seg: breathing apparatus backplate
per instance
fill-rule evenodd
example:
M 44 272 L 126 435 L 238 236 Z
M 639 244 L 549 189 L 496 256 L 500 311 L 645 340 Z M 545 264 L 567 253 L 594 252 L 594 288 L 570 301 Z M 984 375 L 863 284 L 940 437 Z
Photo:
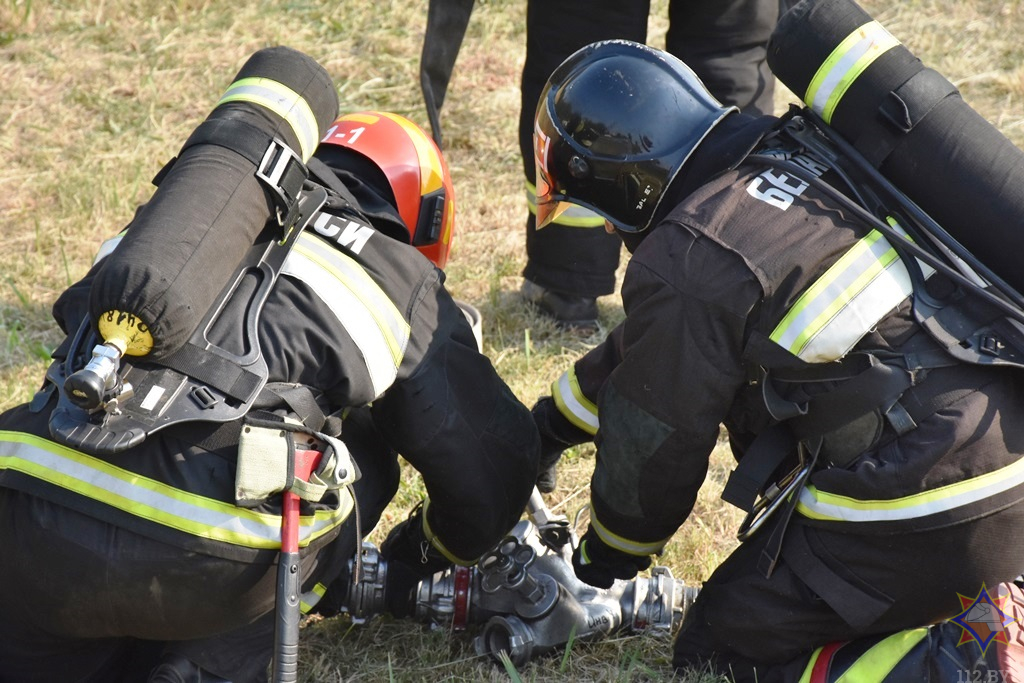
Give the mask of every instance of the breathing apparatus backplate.
M 317 185 L 307 185 L 299 199 L 299 217 L 293 229 L 280 240 L 280 227 L 272 225 L 249 250 L 230 281 L 183 348 L 159 363 L 146 363 L 145 359 L 123 358 L 119 369 L 121 393 L 103 407 L 90 413 L 74 404 L 62 388 L 72 369 L 63 359 L 52 362 L 46 378 L 58 388 L 58 404 L 51 415 L 49 423 L 51 434 L 57 441 L 89 453 L 114 454 L 138 445 L 149 435 L 174 424 L 191 421 L 226 422 L 245 416 L 268 380 L 268 368 L 260 348 L 257 327 L 262 307 L 280 272 L 284 261 L 300 234 L 326 201 L 326 189 Z M 219 347 L 206 338 L 206 334 L 226 310 L 246 310 L 243 322 L 246 352 L 241 354 Z M 88 348 L 70 348 L 68 358 L 88 356 Z M 96 339 L 95 335 L 81 334 L 76 336 L 77 347 Z M 258 284 L 240 293 L 238 285 L 245 277 Z M 247 297 L 239 306 L 231 305 L 235 296 Z M 81 324 L 91 326 L 88 318 Z

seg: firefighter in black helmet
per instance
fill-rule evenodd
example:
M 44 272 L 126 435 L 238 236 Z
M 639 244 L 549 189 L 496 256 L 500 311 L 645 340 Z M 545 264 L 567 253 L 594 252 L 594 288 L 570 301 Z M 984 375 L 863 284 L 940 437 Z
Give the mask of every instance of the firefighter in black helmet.
M 642 43 L 647 40 L 650 5 L 649 1 L 593 0 L 561 0 L 545 2 L 528 1 L 526 24 L 527 36 L 526 57 L 521 80 L 519 136 L 529 210 L 526 223 L 526 263 L 522 293 L 560 325 L 585 330 L 594 330 L 598 316 L 596 298 L 613 292 L 621 248 L 617 239 L 604 233 L 601 216 L 585 208 L 572 207 L 541 232 L 535 229 L 536 183 L 532 151 L 533 122 L 539 97 L 549 74 L 565 59 L 582 46 L 599 40 L 626 39 Z M 720 100 L 739 107 L 746 113 L 772 114 L 775 79 L 766 64 L 766 44 L 780 14 L 780 0 L 673 0 L 668 3 L 668 26 L 664 48 L 691 66 Z
M 554 71 L 542 96 L 534 126 L 539 227 L 553 220 L 568 202 L 597 211 L 632 253 L 622 289 L 626 320 L 555 382 L 533 410 L 542 438 L 542 469 L 569 446 L 594 439 L 598 453 L 591 483 L 590 524 L 572 558 L 578 577 L 597 587 L 646 569 L 691 512 L 723 424 L 738 463 L 723 496 L 750 511 L 740 530 L 744 542 L 708 579 L 676 638 L 674 662 L 679 669 L 708 664 L 740 681 L 836 680 L 845 672 L 859 680 L 960 680 L 1021 667 L 1023 595 L 1013 581 L 1024 566 L 1024 549 L 1008 540 L 1024 519 L 1024 419 L 1024 382 L 1017 369 L 962 363 L 945 352 L 914 318 L 911 307 L 916 296 L 934 296 L 944 276 L 922 267 L 929 294 L 915 291 L 917 263 L 908 267 L 887 238 L 842 208 L 826 188 L 843 186 L 829 160 L 785 133 L 800 117 L 751 117 L 718 103 L 686 65 L 664 52 L 626 41 L 606 41 L 583 48 Z M 972 616 L 959 596 L 998 606 L 997 638 L 979 657 L 978 641 L 958 645 Z
M 380 546 L 389 568 L 385 599 L 397 615 L 412 608 L 410 593 L 420 579 L 455 563 L 471 564 L 498 542 L 520 518 L 536 478 L 538 438 L 530 416 L 483 355 L 466 316 L 447 291 L 441 266 L 448 257 L 454 221 L 454 198 L 446 162 L 429 137 L 413 122 L 391 113 L 366 110 L 337 119 L 309 163 L 312 180 L 331 189 L 330 198 L 296 242 L 259 314 L 258 334 L 269 375 L 265 399 L 249 413 L 287 437 L 288 421 L 317 429 L 345 466 L 318 472 L 327 491 L 301 503 L 302 605 L 330 614 L 344 604 L 347 564 L 373 527 L 399 487 L 399 453 L 421 474 L 429 497 Z M 85 453 L 51 439 L 48 424 L 59 390 L 48 381 L 35 400 L 0 416 L 0 682 L 37 681 L 266 681 L 274 638 L 276 560 L 281 544 L 280 494 L 247 486 L 246 507 L 238 507 L 239 441 L 259 423 L 182 422 L 149 435 L 142 444 L 116 454 Z M 64 332 L 74 335 L 87 309 L 91 281 L 108 256 L 58 298 L 53 313 Z M 231 338 L 244 321 L 234 318 L 211 329 L 210 339 Z M 63 363 L 67 344 L 56 354 Z

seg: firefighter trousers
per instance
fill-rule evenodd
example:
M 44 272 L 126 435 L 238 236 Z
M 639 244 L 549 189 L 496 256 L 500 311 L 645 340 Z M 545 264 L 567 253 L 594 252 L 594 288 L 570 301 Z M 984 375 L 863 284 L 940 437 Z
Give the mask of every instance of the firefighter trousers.
M 0 683 L 52 683 L 59 680 L 80 683 L 137 683 L 145 680 L 163 654 L 179 654 L 208 671 L 236 683 L 265 682 L 273 651 L 277 564 L 276 553 L 266 553 L 265 561 L 251 562 L 193 552 L 126 529 L 26 493 L 0 488 L 0 665 Z M 375 431 L 357 429 L 355 420 L 346 422 L 345 440 L 363 476 L 354 485 L 362 534 L 370 532 L 397 489 L 399 476 L 397 457 L 380 440 Z M 359 543 L 353 514 L 342 526 L 337 538 L 315 552 L 304 554 L 301 565 L 303 591 L 334 579 L 354 556 Z
M 1018 503 L 987 516 L 942 529 L 886 535 L 846 533 L 794 523 L 787 528 L 780 561 L 768 579 L 757 567 L 772 529 L 765 529 L 734 551 L 710 577 L 686 617 L 675 643 L 674 665 L 681 669 L 709 666 L 740 682 L 787 683 L 810 680 L 803 677 L 815 648 L 851 641 L 881 640 L 896 633 L 939 623 L 908 656 L 927 664 L 931 655 L 970 663 L 979 653 L 977 641 L 956 646 L 959 625 L 949 620 L 966 611 L 961 595 L 973 600 L 1022 574 L 1024 551 L 1014 540 L 1024 521 L 1024 505 Z

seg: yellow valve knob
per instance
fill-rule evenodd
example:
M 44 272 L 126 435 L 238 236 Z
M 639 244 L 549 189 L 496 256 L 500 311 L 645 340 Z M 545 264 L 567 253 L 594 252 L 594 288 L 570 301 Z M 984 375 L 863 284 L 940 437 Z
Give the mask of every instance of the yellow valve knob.
M 116 347 L 125 355 L 134 356 L 145 356 L 153 349 L 154 341 L 146 323 L 134 314 L 115 310 L 110 310 L 101 315 L 97 325 L 100 333 L 106 343 Z

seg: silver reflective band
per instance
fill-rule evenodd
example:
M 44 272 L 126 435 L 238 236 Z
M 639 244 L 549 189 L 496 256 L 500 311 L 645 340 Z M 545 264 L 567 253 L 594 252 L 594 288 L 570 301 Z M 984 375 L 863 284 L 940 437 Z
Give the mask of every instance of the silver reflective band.
M 375 398 L 380 396 L 394 382 L 409 341 L 410 327 L 393 303 L 356 261 L 327 244 L 317 236 L 303 233 L 285 260 L 281 273 L 306 283 L 331 310 L 359 348 L 372 383 Z
M 861 500 L 820 491 L 810 485 L 800 492 L 797 511 L 807 517 L 820 520 L 855 522 L 884 522 L 910 520 L 948 511 L 975 503 L 1015 488 L 1024 485 L 1024 458 L 1003 468 L 957 483 L 905 497 L 891 500 Z
M 115 236 L 104 241 L 101 245 L 94 258 L 93 265 L 94 265 L 112 253 L 122 240 L 125 234 L 125 231 L 122 232 Z
M 803 101 L 827 123 L 831 121 L 832 115 L 850 85 L 880 56 L 900 43 L 878 21 L 870 21 L 854 31 L 839 44 L 822 64 L 811 80 Z
M 246 510 L 233 505 L 187 492 L 114 466 L 106 462 L 42 438 L 18 432 L 0 431 L 0 469 L 18 471 L 85 496 L 138 517 L 199 537 L 246 547 L 261 549 L 280 548 L 280 516 Z M 311 541 L 345 520 L 352 508 L 351 497 L 346 494 L 339 510 L 318 512 L 314 518 L 302 517 L 300 529 L 300 546 L 306 546 Z
M 912 284 L 906 268 L 889 242 L 877 231 L 873 230 L 852 247 L 803 293 L 771 334 L 771 339 L 807 362 L 830 362 L 842 357 L 887 314 L 912 293 Z M 935 271 L 922 263 L 922 270 L 927 278 Z M 895 223 L 894 229 L 903 232 Z
M 584 396 L 575 375 L 574 368 L 570 368 L 560 376 L 558 380 L 552 385 L 552 396 L 560 412 L 574 425 L 592 435 L 597 433 L 599 427 L 598 412 L 597 406 Z
M 590 522 L 597 535 L 606 545 L 626 553 L 638 556 L 650 555 L 661 551 L 668 539 L 647 543 L 628 540 L 611 532 L 599 522 L 591 508 Z
M 319 130 L 315 115 L 306 101 L 288 86 L 273 80 L 265 78 L 252 77 L 241 79 L 231 84 L 217 105 L 235 101 L 244 101 L 262 106 L 288 122 L 299 142 L 303 162 L 308 161 L 319 142 Z

